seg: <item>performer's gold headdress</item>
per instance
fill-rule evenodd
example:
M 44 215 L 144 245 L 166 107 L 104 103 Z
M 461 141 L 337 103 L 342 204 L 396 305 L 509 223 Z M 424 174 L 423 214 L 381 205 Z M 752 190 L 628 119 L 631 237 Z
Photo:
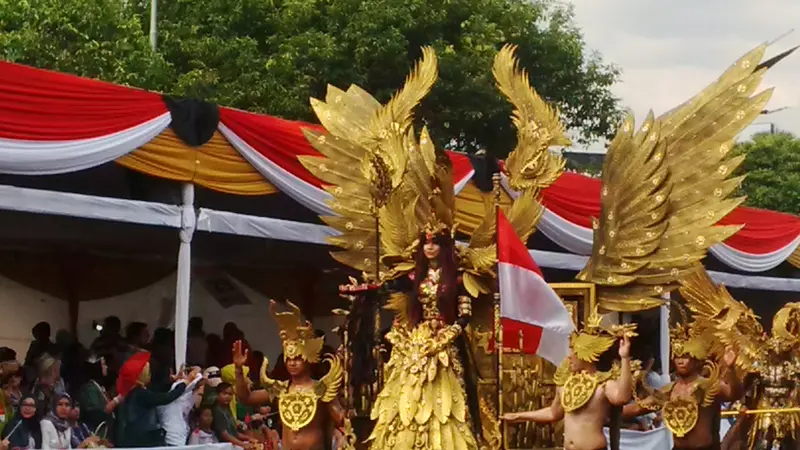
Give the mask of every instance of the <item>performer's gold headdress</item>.
M 676 324 L 670 328 L 671 352 L 673 358 L 685 357 L 687 356 L 702 361 L 706 360 L 709 355 L 709 346 L 706 341 L 706 338 L 695 322 L 688 324 Z
M 787 304 L 778 311 L 773 318 L 772 327 L 771 338 L 768 344 L 772 350 L 778 353 L 782 353 L 797 348 L 800 344 L 800 303 L 795 302 Z
M 621 337 L 626 333 L 629 337 L 636 336 L 635 330 L 636 324 L 614 325 L 608 328 L 602 326 L 602 317 L 595 308 L 591 313 L 587 319 L 582 330 L 572 335 L 570 345 L 572 351 L 575 356 L 582 361 L 591 362 L 597 362 L 600 356 L 604 353 Z
M 302 319 L 300 308 L 288 301 L 286 303 L 291 311 L 281 312 L 276 311 L 276 302 L 271 299 L 270 306 L 270 313 L 278 325 L 283 347 L 284 357 L 285 360 L 291 359 L 299 357 L 311 363 L 315 363 L 319 361 L 320 353 L 322 349 L 324 339 L 321 337 L 317 337 L 315 331 L 310 322 Z

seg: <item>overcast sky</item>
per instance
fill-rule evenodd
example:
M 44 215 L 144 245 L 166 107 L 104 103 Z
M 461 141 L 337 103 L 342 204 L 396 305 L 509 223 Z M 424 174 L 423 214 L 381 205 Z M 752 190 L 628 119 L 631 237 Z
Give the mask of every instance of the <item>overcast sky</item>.
M 658 115 L 685 101 L 719 76 L 732 63 L 745 53 L 762 42 L 771 41 L 792 28 L 796 31 L 768 48 L 766 58 L 800 44 L 800 0 L 567 0 L 574 5 L 577 24 L 582 29 L 587 45 L 602 54 L 604 60 L 615 63 L 622 71 L 621 79 L 613 89 L 624 105 L 635 113 L 638 124 L 650 108 Z M 800 49 L 769 71 L 762 86 L 776 88 L 768 109 L 775 109 L 788 106 L 793 108 L 756 119 L 755 123 L 773 122 L 780 128 L 800 135 Z M 765 125 L 753 125 L 750 130 L 765 129 Z

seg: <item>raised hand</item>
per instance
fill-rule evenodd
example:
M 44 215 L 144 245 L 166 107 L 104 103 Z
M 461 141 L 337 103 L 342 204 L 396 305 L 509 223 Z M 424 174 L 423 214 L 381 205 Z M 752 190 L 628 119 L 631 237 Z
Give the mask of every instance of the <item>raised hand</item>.
M 235 367 L 240 368 L 246 364 L 249 355 L 249 351 L 245 349 L 244 351 L 242 348 L 242 340 L 238 340 L 234 342 L 232 350 L 232 355 L 233 363 Z
M 631 344 L 629 336 L 624 333 L 620 341 L 619 348 L 619 356 L 624 359 L 630 357 L 630 350 Z
M 735 364 L 738 357 L 738 352 L 732 346 L 728 346 L 725 351 L 723 358 L 724 363 L 727 367 L 731 367 Z
M 191 371 L 186 374 L 185 379 L 187 383 L 191 383 L 200 373 L 200 369 L 197 367 L 195 367 L 191 369 Z

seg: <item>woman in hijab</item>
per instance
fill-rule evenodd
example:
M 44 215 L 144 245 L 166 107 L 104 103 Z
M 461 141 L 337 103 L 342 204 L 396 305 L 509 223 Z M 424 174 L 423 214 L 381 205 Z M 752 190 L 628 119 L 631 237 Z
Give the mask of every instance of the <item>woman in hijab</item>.
M 68 449 L 73 448 L 72 439 L 72 426 L 69 420 L 73 405 L 72 399 L 68 394 L 64 393 L 57 396 L 55 403 L 51 411 L 41 422 L 41 437 L 43 450 L 58 449 Z M 97 441 L 96 437 L 92 436 L 81 442 L 78 448 L 85 448 L 90 444 Z
M 20 408 L 19 413 L 4 429 L 2 435 L 3 441 L 8 443 L 8 448 L 14 450 L 38 449 L 42 448 L 42 438 L 40 420 L 37 408 L 37 403 L 34 397 L 30 395 L 23 395 L 20 400 Z

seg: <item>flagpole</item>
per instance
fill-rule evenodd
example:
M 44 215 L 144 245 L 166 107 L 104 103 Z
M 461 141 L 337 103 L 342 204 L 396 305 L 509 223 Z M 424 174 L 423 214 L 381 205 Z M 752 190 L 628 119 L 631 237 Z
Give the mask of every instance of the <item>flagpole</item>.
M 497 354 L 497 408 L 498 418 L 503 416 L 503 388 L 502 384 L 503 378 L 503 333 L 501 317 L 499 282 L 499 274 L 495 284 L 494 301 L 494 318 L 495 340 L 495 347 Z M 496 247 L 499 248 L 498 241 L 498 226 L 497 228 L 500 206 L 501 185 L 500 187 L 501 175 L 498 173 L 494 173 L 492 179 L 493 183 L 495 226 L 495 230 L 494 234 Z M 506 449 L 506 428 L 504 423 L 500 420 L 501 434 L 501 438 L 500 449 Z M 495 270 L 498 275 L 500 270 Z

